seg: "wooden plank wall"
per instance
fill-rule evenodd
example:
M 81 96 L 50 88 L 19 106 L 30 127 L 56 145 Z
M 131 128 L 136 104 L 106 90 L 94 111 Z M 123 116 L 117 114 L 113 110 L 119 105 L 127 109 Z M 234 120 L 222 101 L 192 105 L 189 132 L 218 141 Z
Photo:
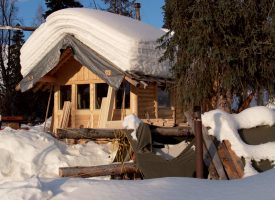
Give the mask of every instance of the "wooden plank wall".
M 152 119 L 154 119 L 156 118 L 155 101 L 157 100 L 156 97 L 156 85 L 150 85 L 145 89 L 141 88 L 137 88 L 138 98 L 138 117 L 144 119 L 145 119 L 148 117 Z

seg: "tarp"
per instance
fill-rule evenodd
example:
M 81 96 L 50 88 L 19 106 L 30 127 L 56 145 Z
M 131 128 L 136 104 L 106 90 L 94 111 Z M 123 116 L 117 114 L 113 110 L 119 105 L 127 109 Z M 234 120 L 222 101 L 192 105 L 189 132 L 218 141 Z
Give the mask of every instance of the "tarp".
M 149 126 L 141 122 L 137 130 L 136 129 L 137 140 L 134 140 L 129 133 L 127 136 L 134 151 L 136 156 L 136 162 L 139 169 L 145 178 L 174 177 L 195 177 L 195 152 L 192 147 L 195 144 L 192 141 L 180 154 L 180 155 L 170 160 L 167 160 L 157 155 L 152 152 L 152 139 L 151 132 Z
M 118 89 L 124 77 L 124 73 L 117 67 L 112 63 L 78 40 L 71 35 L 66 35 L 60 42 L 56 44 L 54 48 L 53 47 L 46 56 L 42 58 L 38 64 L 26 75 L 20 83 L 20 87 L 22 92 L 23 92 L 33 87 L 36 82 L 54 68 L 58 64 L 61 54 L 61 50 L 70 47 L 73 51 L 74 58 L 83 65 L 85 66 L 107 83 L 116 89 Z M 105 70 L 111 70 L 111 76 L 105 74 Z
M 248 129 L 240 129 L 239 132 L 240 136 L 245 143 L 251 145 L 257 145 L 275 141 L 275 126 L 259 126 L 257 127 L 256 127 Z M 275 166 L 275 163 L 267 159 L 262 159 L 264 160 L 256 161 L 254 160 L 252 161 L 252 165 L 258 172 L 262 172 L 271 169 Z

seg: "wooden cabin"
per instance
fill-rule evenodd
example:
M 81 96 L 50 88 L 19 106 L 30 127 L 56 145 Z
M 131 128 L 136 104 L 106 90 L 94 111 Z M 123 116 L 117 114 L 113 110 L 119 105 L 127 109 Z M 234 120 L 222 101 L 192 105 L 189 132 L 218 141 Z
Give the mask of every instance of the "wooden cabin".
M 169 80 L 141 75 L 126 73 L 119 89 L 115 90 L 97 75 L 74 59 L 71 49 L 67 48 L 62 54 L 58 65 L 45 75 L 39 79 L 33 88 L 34 92 L 41 89 L 44 90 L 53 87 L 54 98 L 53 121 L 53 130 L 63 127 L 80 128 L 122 128 L 122 121 L 126 115 L 134 114 L 148 123 L 164 126 L 173 126 L 177 123 L 181 122 L 183 118 L 179 113 L 176 114 L 176 107 L 174 103 L 174 94 L 166 89 L 166 84 Z M 70 102 L 68 110 L 63 106 L 66 101 Z M 66 125 L 62 124 L 63 119 L 68 117 Z M 112 73 L 106 69 L 105 74 Z
M 123 118 L 129 114 L 135 114 L 140 118 L 152 124 L 171 126 L 181 122 L 180 110 L 175 104 L 175 93 L 167 90 L 169 82 L 169 62 L 158 62 L 164 52 L 157 48 L 159 45 L 156 41 L 166 33 L 162 29 L 155 28 L 131 18 L 96 10 L 84 9 L 66 9 L 58 11 L 33 33 L 21 49 L 21 60 L 23 80 L 19 84 L 22 92 L 31 89 L 35 91 L 51 89 L 54 93 L 53 130 L 62 127 L 70 127 L 75 128 L 84 127 L 103 128 L 107 127 L 112 128 L 121 127 Z

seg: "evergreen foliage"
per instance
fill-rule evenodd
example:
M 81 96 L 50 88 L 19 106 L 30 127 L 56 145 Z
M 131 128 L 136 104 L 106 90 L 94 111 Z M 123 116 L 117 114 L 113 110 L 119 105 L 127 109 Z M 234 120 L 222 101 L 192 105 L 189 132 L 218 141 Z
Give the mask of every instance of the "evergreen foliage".
M 18 103 L 20 100 L 20 94 L 14 90 L 16 86 L 22 78 L 22 76 L 20 72 L 21 68 L 20 61 L 20 50 L 24 42 L 24 35 L 22 31 L 19 30 L 12 33 L 11 34 L 11 39 L 8 47 L 7 45 L 4 51 L 5 51 L 6 56 L 6 61 L 4 61 L 5 65 L 5 69 L 2 69 L 2 80 L 3 84 L 1 109 L 1 113 L 7 115 L 11 115 L 17 113 L 20 108 L 17 107 Z M 20 26 L 19 24 L 16 25 Z
M 274 86 L 275 70 L 274 19 L 274 0 L 240 0 L 236 1 L 220 0 L 166 0 L 164 8 L 164 26 L 171 30 L 166 36 L 160 39 L 162 43 L 162 47 L 166 49 L 163 59 L 168 59 L 174 61 L 172 71 L 176 79 L 178 94 L 180 94 L 178 99 L 184 108 L 191 108 L 195 105 L 205 105 L 209 109 L 217 107 L 217 100 L 222 96 L 239 92 L 244 93 L 249 88 L 255 91 L 259 91 L 264 88 L 271 91 Z
M 76 0 L 45 0 L 46 5 L 48 9 L 45 13 L 44 16 L 45 18 L 51 14 L 52 13 L 58 10 L 64 9 L 65 8 L 82 7 L 84 6 Z
M 110 12 L 126 16 L 133 17 L 134 15 L 134 5 L 136 0 L 103 0 L 105 4 L 109 5 L 108 6 L 107 11 Z

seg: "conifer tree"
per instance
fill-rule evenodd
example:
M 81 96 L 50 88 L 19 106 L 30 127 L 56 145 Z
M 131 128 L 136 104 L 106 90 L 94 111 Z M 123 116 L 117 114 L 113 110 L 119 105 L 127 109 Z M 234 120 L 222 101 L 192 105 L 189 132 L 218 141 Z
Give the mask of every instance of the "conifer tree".
M 66 8 L 80 7 L 84 7 L 83 6 L 78 0 L 45 0 L 46 5 L 48 9 L 45 13 L 44 16 L 45 18 L 51 14 L 52 13 L 58 10 Z
M 219 99 L 230 96 L 234 93 L 244 93 L 249 87 L 254 91 L 259 91 L 267 88 L 270 92 L 274 86 L 275 68 L 274 22 L 274 0 L 247 0 L 239 1 L 217 0 L 212 1 L 206 0 L 194 1 L 196 0 L 166 0 L 164 8 L 164 26 L 171 30 L 165 37 L 161 38 L 162 46 L 166 51 L 163 59 L 168 59 L 173 61 L 172 71 L 175 77 L 178 91 L 178 99 L 184 108 L 191 108 L 195 105 L 204 105 L 206 110 L 219 107 Z
M 21 81 L 22 77 L 21 73 L 20 56 L 20 50 L 24 42 L 24 35 L 22 31 L 18 30 L 14 32 L 11 40 L 12 42 L 9 48 L 10 56 L 7 64 L 9 69 L 8 71 L 7 69 L 7 75 L 9 78 L 7 83 L 6 84 L 6 98 L 5 109 L 6 107 L 8 113 L 12 115 L 20 113 L 20 102 L 22 99 L 22 94 L 14 90 L 17 84 Z M 18 23 L 17 26 L 21 26 Z
M 108 5 L 107 11 L 118 14 L 126 16 L 133 17 L 134 9 L 134 5 L 136 0 L 103 0 L 106 5 Z

